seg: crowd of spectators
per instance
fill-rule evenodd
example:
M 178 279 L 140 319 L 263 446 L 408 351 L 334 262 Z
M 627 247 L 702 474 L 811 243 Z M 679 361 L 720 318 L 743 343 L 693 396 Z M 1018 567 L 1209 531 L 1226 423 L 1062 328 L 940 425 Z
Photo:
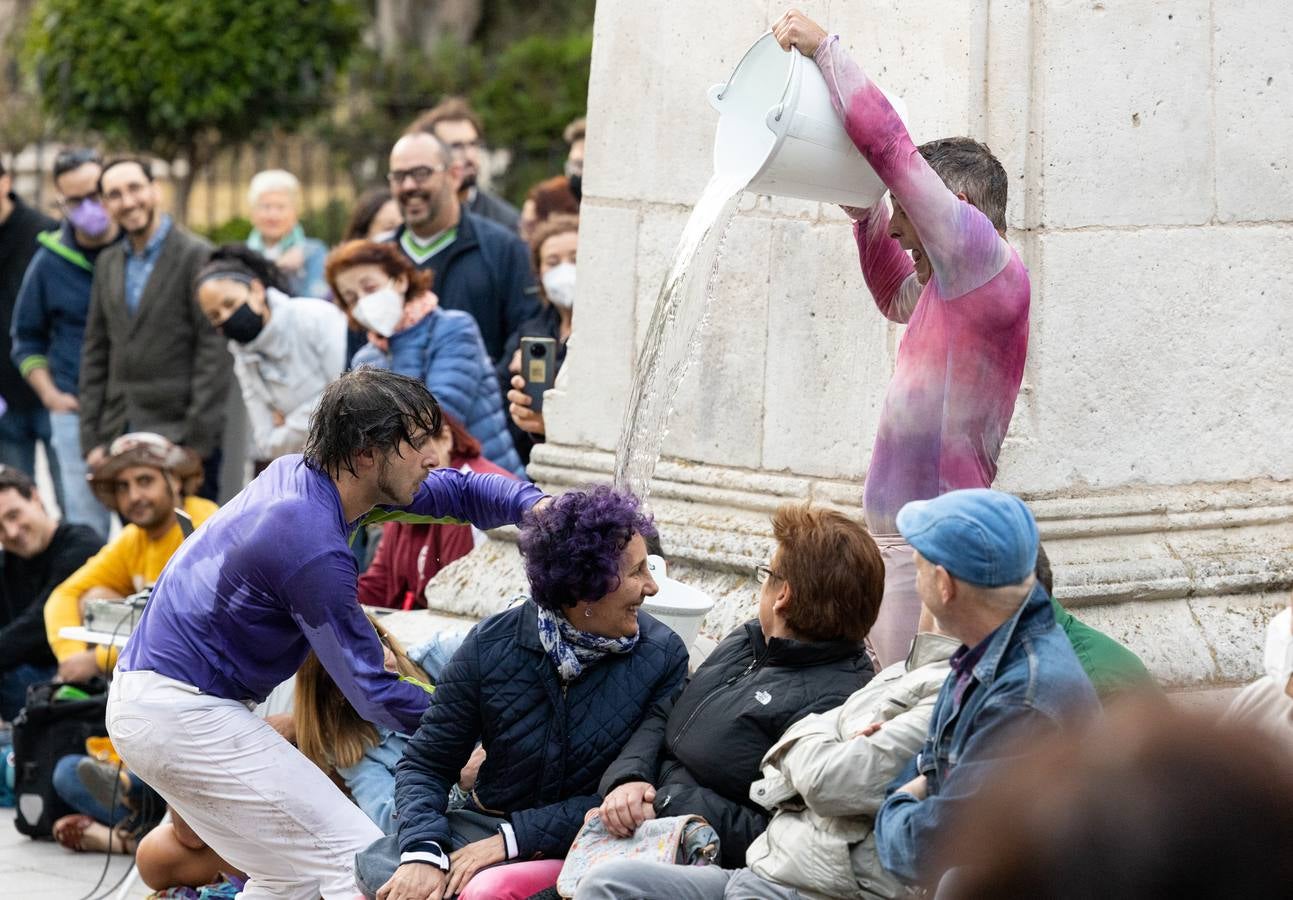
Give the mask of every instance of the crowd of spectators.
M 34 685 L 112 686 L 106 709 L 112 752 L 67 752 L 53 769 L 50 787 L 69 811 L 49 831 L 69 851 L 134 852 L 143 880 L 162 897 L 375 897 L 379 900 L 540 897 L 813 898 L 1262 895 L 1286 878 L 1277 845 L 1292 836 L 1287 752 L 1293 744 L 1293 626 L 1287 610 L 1270 625 L 1263 679 L 1243 692 L 1219 725 L 1176 714 L 1139 658 L 1059 604 L 1037 524 L 1023 499 L 990 488 L 1027 348 L 1028 274 L 1004 237 L 1005 173 L 986 146 L 962 137 L 914 147 L 893 111 L 834 39 L 794 12 L 774 32 L 821 67 L 848 132 L 892 191 L 892 204 L 850 211 L 864 274 L 881 313 L 908 326 L 881 420 L 862 516 L 791 502 L 772 512 L 773 555 L 753 572 L 755 612 L 694 666 L 680 636 L 641 608 L 661 588 L 650 559 L 662 553 L 654 521 L 635 496 L 605 485 L 547 498 L 526 477 L 531 452 L 547 432 L 522 364 L 525 339 L 550 340 L 560 367 L 573 332 L 585 122 L 570 123 L 565 171 L 533 186 L 519 209 L 489 191 L 482 122 L 456 97 L 422 113 L 391 146 L 386 185 L 361 194 L 338 247 L 305 234 L 302 185 L 287 170 L 260 171 L 246 189 L 253 228 L 243 242 L 215 247 L 173 219 L 148 158 L 69 148 L 53 164 L 61 223 L 23 204 L 0 169 L 0 397 L 0 721 L 13 722 Z M 429 583 L 504 522 L 518 523 L 528 593 L 500 614 L 406 650 L 375 613 L 425 608 Z M 247 484 L 220 485 L 231 389 L 248 416 Z M 137 605 L 144 613 L 123 651 L 86 627 L 96 614 Z M 1228 834 L 1255 818 L 1268 851 Z M 36 487 L 37 444 L 43 448 L 55 496 Z M 655 827 L 682 820 L 664 857 Z

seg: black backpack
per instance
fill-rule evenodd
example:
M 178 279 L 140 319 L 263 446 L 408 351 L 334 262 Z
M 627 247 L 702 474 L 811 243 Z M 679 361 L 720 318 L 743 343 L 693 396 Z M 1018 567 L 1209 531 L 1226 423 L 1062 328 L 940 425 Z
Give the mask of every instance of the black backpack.
M 34 838 L 51 837 L 54 822 L 60 817 L 74 812 L 55 792 L 52 781 L 55 766 L 65 755 L 86 753 L 86 738 L 94 736 L 108 736 L 105 722 L 107 682 L 97 677 L 89 681 L 71 685 L 91 695 L 85 700 L 53 700 L 54 694 L 66 684 L 59 682 L 40 682 L 29 687 L 25 706 L 13 723 L 14 787 L 16 813 L 15 826 L 20 832 Z

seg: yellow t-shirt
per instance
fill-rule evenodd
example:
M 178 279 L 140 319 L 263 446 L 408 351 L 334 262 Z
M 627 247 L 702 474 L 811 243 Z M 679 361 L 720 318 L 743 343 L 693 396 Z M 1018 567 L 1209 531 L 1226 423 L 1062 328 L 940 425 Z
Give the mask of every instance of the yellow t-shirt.
M 161 539 L 151 540 L 143 529 L 133 524 L 126 525 L 117 537 L 105 546 L 51 593 L 44 608 L 47 639 L 59 662 L 90 647 L 86 643 L 59 637 L 61 628 L 82 625 L 80 599 L 89 589 L 103 587 L 126 596 L 154 584 L 183 539 L 183 534 L 177 522 Z M 182 506 L 192 519 L 195 527 L 199 526 L 219 508 L 213 502 L 199 497 L 187 497 Z M 96 652 L 100 668 L 107 673 L 115 663 L 115 655 L 107 646 L 98 646 Z

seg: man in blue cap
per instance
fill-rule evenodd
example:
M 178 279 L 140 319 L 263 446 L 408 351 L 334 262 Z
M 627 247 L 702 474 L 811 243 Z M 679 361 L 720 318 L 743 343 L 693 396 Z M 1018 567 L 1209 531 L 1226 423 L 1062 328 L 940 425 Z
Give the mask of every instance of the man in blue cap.
M 933 885 L 955 861 L 938 857 L 939 838 L 973 801 L 986 772 L 1040 737 L 1081 725 L 1099 709 L 1097 697 L 1067 638 L 1057 624 L 1048 597 L 1034 576 L 1039 539 L 1036 523 L 1024 503 L 1012 495 L 988 489 L 955 490 L 934 499 L 907 503 L 897 515 L 897 528 L 914 549 L 918 595 L 943 632 L 963 642 L 951 659 L 951 671 L 938 697 L 924 747 L 899 778 L 876 816 L 876 845 L 883 867 L 912 884 Z

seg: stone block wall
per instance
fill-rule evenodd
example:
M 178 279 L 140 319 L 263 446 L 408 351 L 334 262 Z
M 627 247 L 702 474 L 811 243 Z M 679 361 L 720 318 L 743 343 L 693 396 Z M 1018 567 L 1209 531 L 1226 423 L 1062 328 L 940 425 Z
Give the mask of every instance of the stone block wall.
M 905 100 L 915 140 L 965 133 L 990 143 L 1010 175 L 1009 235 L 1029 266 L 1033 283 L 1031 343 L 1024 385 L 1002 457 L 998 486 L 1024 495 L 1036 513 L 1057 571 L 1059 598 L 1136 649 L 1164 680 L 1178 684 L 1245 679 L 1258 670 L 1261 629 L 1293 579 L 1293 172 L 1293 6 L 1252 0 L 1186 0 L 1182 3 L 989 0 L 806 0 L 798 5 L 825 23 L 878 81 Z M 829 205 L 747 195 L 726 241 L 703 352 L 679 395 L 651 499 L 677 570 L 715 593 L 720 602 L 705 627 L 714 634 L 739 621 L 754 597 L 747 567 L 769 553 L 768 513 L 784 500 L 806 498 L 857 512 L 881 400 L 902 332 L 877 314 L 862 281 L 846 218 Z M 603 0 L 597 6 L 576 318 L 569 359 L 546 403 L 550 442 L 536 451 L 532 475 L 554 489 L 608 478 L 637 350 L 675 242 L 710 173 L 715 121 L 704 91 L 727 77 L 745 49 L 783 11 L 783 3 Z M 464 576 L 435 603 L 491 608 L 488 598 L 520 587 L 514 567 L 503 591 L 486 572 Z

